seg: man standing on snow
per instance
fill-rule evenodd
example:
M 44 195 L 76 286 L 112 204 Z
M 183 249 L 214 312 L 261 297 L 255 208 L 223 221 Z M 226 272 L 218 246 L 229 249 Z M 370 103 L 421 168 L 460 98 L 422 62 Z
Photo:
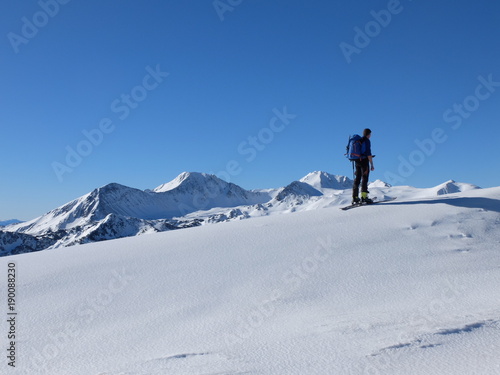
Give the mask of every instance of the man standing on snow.
M 361 202 L 369 204 L 374 202 L 368 197 L 368 186 L 369 172 L 374 170 L 373 157 L 371 151 L 371 144 L 370 140 L 371 136 L 371 130 L 367 128 L 363 130 L 363 136 L 361 140 L 362 146 L 361 158 L 355 161 L 355 178 L 353 186 L 353 204 L 360 202 L 359 193 L 359 186 L 361 181 Z

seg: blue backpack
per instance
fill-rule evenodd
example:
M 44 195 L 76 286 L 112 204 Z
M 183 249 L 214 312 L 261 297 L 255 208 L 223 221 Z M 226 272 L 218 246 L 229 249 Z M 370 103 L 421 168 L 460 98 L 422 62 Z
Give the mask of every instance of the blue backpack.
M 362 137 L 357 134 L 354 135 L 349 137 L 349 139 L 348 143 L 346 147 L 346 151 L 347 151 L 345 155 L 350 161 L 359 160 L 365 151 L 365 146 L 363 141 L 362 143 Z

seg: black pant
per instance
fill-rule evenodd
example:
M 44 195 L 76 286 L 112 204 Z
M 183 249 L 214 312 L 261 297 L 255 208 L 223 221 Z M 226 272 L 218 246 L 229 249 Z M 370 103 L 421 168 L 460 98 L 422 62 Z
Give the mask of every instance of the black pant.
M 370 170 L 369 165 L 369 161 L 366 157 L 366 159 L 358 160 L 355 161 L 355 178 L 353 186 L 353 197 L 358 197 L 359 193 L 359 186 L 361 181 L 361 192 L 368 192 L 368 186 L 369 172 Z

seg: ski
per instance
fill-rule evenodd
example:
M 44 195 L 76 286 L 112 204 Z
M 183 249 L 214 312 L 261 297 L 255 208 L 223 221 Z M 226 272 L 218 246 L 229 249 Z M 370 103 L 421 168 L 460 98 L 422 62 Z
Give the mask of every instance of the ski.
M 374 200 L 373 203 L 369 204 L 360 202 L 360 203 L 353 204 L 343 207 L 339 208 L 342 210 L 347 210 L 358 207 L 362 206 L 366 206 L 380 203 L 389 202 L 394 200 L 398 197 L 392 197 L 394 198 L 390 198 L 378 201 L 379 200 Z

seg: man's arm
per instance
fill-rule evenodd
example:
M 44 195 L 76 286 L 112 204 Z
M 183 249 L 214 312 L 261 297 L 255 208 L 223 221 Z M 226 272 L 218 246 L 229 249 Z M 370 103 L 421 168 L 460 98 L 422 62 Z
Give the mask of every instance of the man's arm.
M 375 167 L 374 169 L 373 158 L 373 157 L 371 154 L 369 157 L 368 155 L 369 164 L 370 162 L 370 167 L 371 171 L 374 171 Z

